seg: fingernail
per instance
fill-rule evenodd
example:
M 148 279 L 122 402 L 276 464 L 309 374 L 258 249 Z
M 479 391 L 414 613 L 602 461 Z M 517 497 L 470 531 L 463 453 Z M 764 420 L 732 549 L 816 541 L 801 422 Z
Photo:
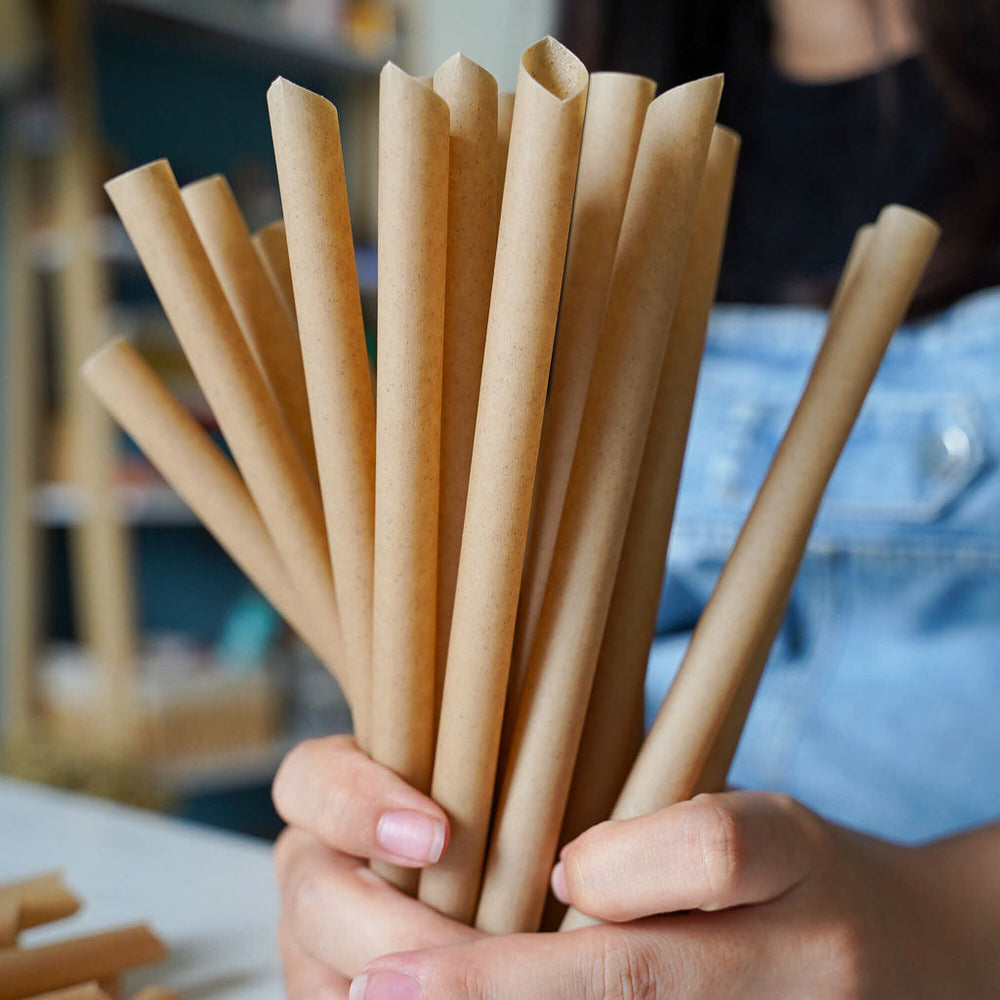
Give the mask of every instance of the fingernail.
M 420 1000 L 420 989 L 418 983 L 407 975 L 386 971 L 377 971 L 356 978 L 352 981 L 349 993 L 349 1000 Z
M 438 862 L 445 848 L 446 828 L 444 823 L 432 819 L 422 813 L 410 810 L 393 810 L 383 813 L 377 824 L 376 839 L 382 849 L 396 856 L 420 865 Z
M 551 877 L 551 885 L 553 893 L 558 900 L 563 903 L 568 905 L 570 902 L 563 861 L 559 861 L 553 869 Z

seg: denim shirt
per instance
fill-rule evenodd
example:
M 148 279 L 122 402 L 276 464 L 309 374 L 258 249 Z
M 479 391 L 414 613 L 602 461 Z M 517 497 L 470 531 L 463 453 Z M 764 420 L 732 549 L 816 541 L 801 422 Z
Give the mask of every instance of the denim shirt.
M 1000 389 L 1000 288 L 965 299 L 943 314 L 907 327 L 896 334 L 825 496 L 782 630 L 769 662 L 730 775 L 732 785 L 786 791 L 832 820 L 891 839 L 914 842 L 1000 818 Z M 814 309 L 719 306 L 712 319 L 693 420 L 646 689 L 650 719 L 674 676 L 688 638 L 754 498 L 797 400 L 824 331 L 826 315 Z

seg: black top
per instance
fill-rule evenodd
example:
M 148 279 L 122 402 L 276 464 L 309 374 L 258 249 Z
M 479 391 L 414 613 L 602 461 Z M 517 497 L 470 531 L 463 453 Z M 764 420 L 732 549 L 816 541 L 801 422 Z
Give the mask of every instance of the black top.
M 723 120 L 740 132 L 743 140 L 719 292 L 719 301 L 757 303 L 794 302 L 821 303 L 831 294 L 858 226 L 874 220 L 882 207 L 892 201 L 925 211 L 934 211 L 929 194 L 939 189 L 947 116 L 921 61 L 913 57 L 872 75 L 830 84 L 806 84 L 790 81 L 763 63 L 751 77 L 740 80 L 740 93 L 723 108 Z

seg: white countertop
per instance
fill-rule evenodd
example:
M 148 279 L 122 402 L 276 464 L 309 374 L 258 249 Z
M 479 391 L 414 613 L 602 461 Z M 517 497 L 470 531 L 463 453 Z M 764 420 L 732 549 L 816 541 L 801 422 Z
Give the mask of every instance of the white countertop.
M 128 992 L 152 982 L 174 990 L 187 1000 L 277 1000 L 284 995 L 275 943 L 279 906 L 268 844 L 85 797 L 0 777 L 0 884 L 55 869 L 63 871 L 68 885 L 83 901 L 83 909 L 73 917 L 23 934 L 23 946 L 144 922 L 149 924 L 171 949 L 168 961 L 158 966 L 136 970 L 125 977 Z

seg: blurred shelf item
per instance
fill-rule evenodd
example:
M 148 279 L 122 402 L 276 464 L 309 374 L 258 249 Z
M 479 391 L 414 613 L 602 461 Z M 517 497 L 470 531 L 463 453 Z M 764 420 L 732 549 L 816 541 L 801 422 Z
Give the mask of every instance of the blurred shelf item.
M 88 230 L 89 248 L 99 260 L 114 266 L 139 269 L 140 263 L 137 255 L 120 222 L 115 217 L 103 216 L 93 220 Z M 31 234 L 31 256 L 34 265 L 40 273 L 55 273 L 67 265 L 71 251 L 69 241 L 65 232 L 56 226 L 47 226 L 36 230 Z
M 385 61 L 394 55 L 396 44 L 394 36 L 385 35 L 382 46 L 377 50 L 374 44 L 368 44 L 364 55 L 340 32 L 308 30 L 293 17 L 285 16 L 281 5 L 253 0 L 104 0 L 93 0 L 97 11 L 142 21 L 161 30 L 167 28 L 190 33 L 207 40 L 224 43 L 228 51 L 239 51 L 249 56 L 287 65 L 291 61 L 320 70 L 376 78 Z
M 237 788 L 270 784 L 285 756 L 299 740 L 285 736 L 262 745 L 209 754 L 192 755 L 153 765 L 150 772 L 158 787 L 175 796 L 193 796 Z
M 124 524 L 135 525 L 181 526 L 199 524 L 198 520 L 179 496 L 167 484 L 138 484 L 126 483 L 116 486 L 113 495 L 117 515 Z M 37 487 L 33 494 L 32 512 L 37 523 L 52 527 L 78 524 L 89 516 L 89 508 L 86 494 L 77 484 L 64 482 L 48 482 Z

